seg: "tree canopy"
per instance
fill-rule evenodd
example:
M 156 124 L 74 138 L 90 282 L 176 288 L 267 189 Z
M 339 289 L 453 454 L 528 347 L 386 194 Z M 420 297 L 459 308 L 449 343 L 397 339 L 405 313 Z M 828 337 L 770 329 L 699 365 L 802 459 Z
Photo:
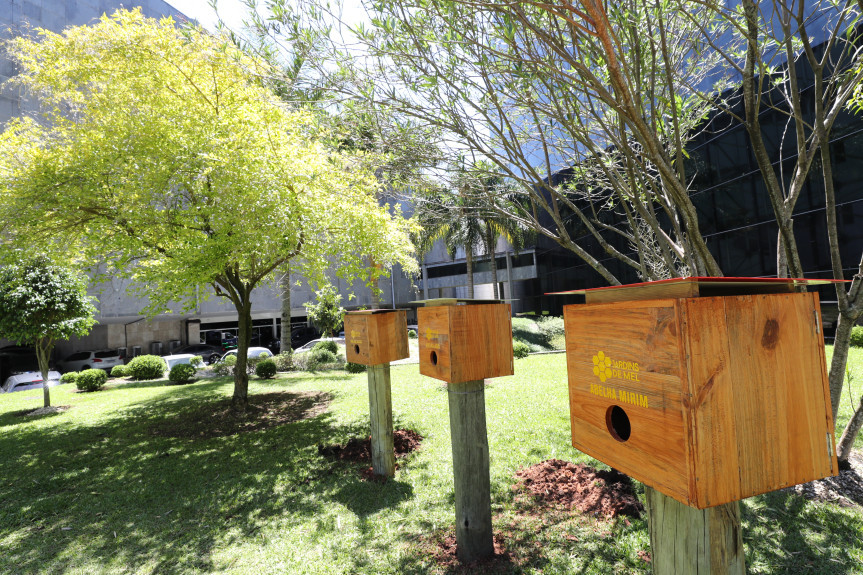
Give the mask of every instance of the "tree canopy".
M 0 336 L 18 343 L 34 347 L 43 381 L 44 407 L 51 406 L 48 385 L 49 358 L 56 341 L 87 334 L 95 323 L 96 309 L 87 294 L 85 276 L 58 265 L 52 264 L 46 256 L 35 256 L 18 262 L 0 266 Z
M 0 230 L 14 241 L 74 247 L 94 261 L 108 260 L 110 272 L 134 277 L 149 300 L 148 312 L 159 313 L 175 300 L 194 307 L 203 283 L 233 303 L 239 314 L 240 336 L 235 405 L 246 406 L 245 350 L 250 338 L 251 291 L 271 279 L 278 265 L 290 260 L 293 269 L 313 279 L 322 279 L 325 271 L 334 268 L 347 279 L 371 279 L 378 271 L 363 264 L 369 257 L 389 268 L 394 262 L 414 270 L 407 224 L 392 207 L 379 205 L 376 195 L 379 184 L 373 172 L 363 168 L 362 151 L 336 150 L 323 144 L 328 139 L 308 113 L 288 110 L 266 86 L 266 64 L 245 55 L 230 42 L 194 28 L 179 30 L 171 19 L 149 20 L 136 11 L 119 11 L 91 26 L 67 28 L 61 35 L 39 29 L 37 40 L 20 37 L 8 42 L 9 51 L 22 69 L 15 82 L 42 101 L 40 115 L 13 120 L 0 137 Z

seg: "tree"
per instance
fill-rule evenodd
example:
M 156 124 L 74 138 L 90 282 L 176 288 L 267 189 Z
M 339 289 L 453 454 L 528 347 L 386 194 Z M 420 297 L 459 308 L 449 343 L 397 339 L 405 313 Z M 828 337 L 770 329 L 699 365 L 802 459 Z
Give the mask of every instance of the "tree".
M 36 256 L 0 267 L 0 336 L 35 348 L 43 383 L 44 407 L 51 406 L 48 386 L 49 358 L 57 341 L 88 334 L 95 322 L 96 309 L 87 295 L 85 277 L 61 266 L 52 264 L 46 256 Z
M 320 280 L 331 267 L 348 280 L 373 278 L 377 272 L 364 266 L 365 258 L 415 269 L 405 221 L 377 204 L 375 175 L 363 168 L 361 157 L 327 147 L 312 114 L 286 110 L 260 79 L 267 76 L 267 64 L 248 57 L 228 42 L 193 28 L 178 30 L 171 19 L 154 21 L 134 12 L 119 11 L 92 26 L 68 28 L 60 35 L 40 30 L 39 41 L 16 38 L 7 43 L 22 70 L 15 80 L 42 100 L 44 113 L 40 122 L 28 117 L 12 121 L 0 138 L 0 224 L 14 240 L 23 243 L 58 237 L 58 244 L 73 246 L 95 261 L 110 253 L 110 272 L 133 277 L 149 300 L 148 313 L 161 313 L 172 300 L 191 308 L 199 285 L 210 284 L 216 295 L 230 300 L 238 313 L 238 356 L 233 399 L 234 408 L 244 410 L 248 401 L 247 351 L 251 337 L 251 296 L 257 286 L 273 280 L 277 269 L 286 262 L 309 278 Z
M 304 304 L 307 309 L 308 316 L 310 320 L 321 332 L 326 337 L 333 337 L 333 334 L 337 332 L 342 325 L 345 311 L 341 304 L 341 297 L 337 290 L 330 284 L 327 284 L 316 292 L 316 297 L 317 303 L 307 302 Z

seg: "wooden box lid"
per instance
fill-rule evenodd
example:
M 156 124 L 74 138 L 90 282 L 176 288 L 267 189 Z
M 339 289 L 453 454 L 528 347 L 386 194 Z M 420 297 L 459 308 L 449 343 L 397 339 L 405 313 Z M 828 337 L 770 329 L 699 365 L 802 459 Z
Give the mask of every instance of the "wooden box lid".
M 837 471 L 831 412 L 817 294 L 780 292 L 704 297 L 704 287 L 731 290 L 754 288 L 747 281 L 735 286 L 721 282 L 680 281 L 663 285 L 698 290 L 657 298 L 651 287 L 629 291 L 635 301 L 608 301 L 564 306 L 573 446 L 691 507 L 706 508 L 830 475 Z
M 503 376 L 513 374 L 511 306 L 498 300 L 469 300 L 453 298 L 418 302 L 427 305 L 417 310 L 420 363 L 420 373 L 452 384 Z
M 409 357 L 406 315 L 406 310 L 365 310 L 346 312 L 344 317 L 346 356 L 347 361 L 364 365 L 379 365 Z

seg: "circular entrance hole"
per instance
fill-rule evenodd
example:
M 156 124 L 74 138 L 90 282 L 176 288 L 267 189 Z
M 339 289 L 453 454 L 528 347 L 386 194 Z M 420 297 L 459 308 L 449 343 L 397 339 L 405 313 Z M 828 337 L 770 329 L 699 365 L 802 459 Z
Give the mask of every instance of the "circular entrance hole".
M 354 350 L 356 354 L 358 354 L 360 353 L 360 349 L 359 345 L 354 345 Z
M 437 365 L 437 360 L 438 360 L 437 356 L 436 351 L 431 351 L 430 356 L 430 360 L 432 364 L 433 365 Z
M 631 434 L 631 425 L 627 414 L 621 407 L 615 405 L 608 408 L 606 414 L 606 422 L 608 430 L 613 437 L 617 440 L 623 442 L 627 441 Z

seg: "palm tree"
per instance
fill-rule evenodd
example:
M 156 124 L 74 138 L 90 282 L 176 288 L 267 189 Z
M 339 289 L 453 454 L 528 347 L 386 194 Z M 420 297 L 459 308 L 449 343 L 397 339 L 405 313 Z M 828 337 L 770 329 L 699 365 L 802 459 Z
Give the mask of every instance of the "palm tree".
M 477 177 L 476 172 L 470 173 L 460 170 L 455 181 L 456 192 L 449 190 L 439 190 L 420 199 L 416 207 L 417 221 L 424 230 L 415 240 L 419 257 L 423 257 L 438 240 L 442 240 L 450 257 L 454 259 L 459 247 L 464 247 L 467 269 L 468 297 L 474 298 L 474 255 L 480 249 L 490 255 L 495 298 L 499 298 L 498 277 L 495 253 L 496 242 L 502 236 L 518 251 L 525 244 L 526 232 L 516 220 L 506 215 L 517 208 L 512 187 L 497 176 Z

